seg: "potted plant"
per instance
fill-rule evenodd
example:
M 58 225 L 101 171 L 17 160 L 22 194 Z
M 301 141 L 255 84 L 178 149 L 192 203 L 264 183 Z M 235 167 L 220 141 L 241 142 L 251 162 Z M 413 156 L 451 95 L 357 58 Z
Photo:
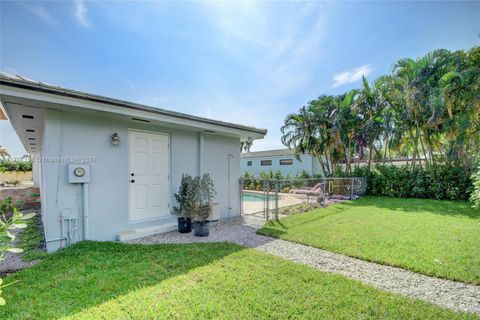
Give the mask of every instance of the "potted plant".
M 193 178 L 187 174 L 183 174 L 182 177 L 178 192 L 174 194 L 174 196 L 178 204 L 178 205 L 173 208 L 174 213 L 178 216 L 178 231 L 181 233 L 187 233 L 191 232 L 192 226 L 191 220 L 191 216 L 192 212 L 191 207 L 194 202 L 194 193 L 192 192 L 193 184 Z
M 193 193 L 192 197 L 194 200 L 191 207 L 192 218 L 194 222 L 194 236 L 204 237 L 209 235 L 207 220 L 211 212 L 213 203 L 213 198 L 215 194 L 214 185 L 212 180 L 209 174 L 204 174 L 202 177 L 198 176 L 193 179 L 193 187 L 191 191 Z

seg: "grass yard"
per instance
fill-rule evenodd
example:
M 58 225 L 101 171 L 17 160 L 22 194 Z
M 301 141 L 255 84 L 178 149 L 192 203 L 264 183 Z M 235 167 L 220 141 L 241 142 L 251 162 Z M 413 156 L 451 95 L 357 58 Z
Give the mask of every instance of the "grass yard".
M 362 259 L 404 268 L 421 273 L 480 285 L 480 211 L 473 210 L 470 203 L 458 201 L 447 201 L 423 199 L 407 199 L 380 197 L 365 197 L 360 199 L 328 207 L 270 222 L 257 232 L 261 234 L 305 244 Z
M 476 319 L 471 315 L 451 312 L 421 301 L 383 292 L 349 279 L 325 273 L 257 251 L 226 243 L 174 245 L 154 245 L 148 246 L 114 243 L 83 242 L 47 257 L 39 264 L 8 277 L 7 282 L 20 279 L 21 283 L 5 288 L 3 296 L 7 299 L 7 306 L 0 308 L 0 319 L 201 319 L 311 319 L 315 318 L 344 319 L 360 318 L 457 319 Z
M 33 218 L 26 221 L 27 227 L 20 233 L 19 238 L 19 245 L 24 251 L 22 254 L 22 259 L 25 261 L 30 261 L 45 258 L 48 254 L 44 248 L 43 243 L 44 237 L 42 228 L 40 215 L 36 214 Z

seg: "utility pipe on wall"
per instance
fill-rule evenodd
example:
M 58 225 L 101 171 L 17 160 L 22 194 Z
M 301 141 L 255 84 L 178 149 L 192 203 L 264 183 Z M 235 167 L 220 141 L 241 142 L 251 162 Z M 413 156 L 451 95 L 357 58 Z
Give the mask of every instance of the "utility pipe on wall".
M 69 179 L 69 183 L 82 185 L 82 195 L 83 201 L 82 205 L 83 225 L 83 240 L 88 240 L 89 238 L 89 191 L 88 184 L 90 180 L 90 166 L 87 164 L 68 164 Z
M 83 212 L 84 224 L 83 228 L 84 234 L 84 240 L 88 240 L 89 238 L 89 219 L 88 200 L 88 183 L 82 183 L 83 191 Z
M 228 154 L 227 159 L 227 164 L 228 168 L 227 168 L 228 186 L 228 217 L 230 217 L 231 207 L 231 178 L 230 159 L 232 159 L 235 157 L 231 154 Z
M 203 171 L 203 158 L 204 140 L 204 136 L 203 132 L 199 132 L 198 141 L 198 174 L 199 176 L 202 175 Z

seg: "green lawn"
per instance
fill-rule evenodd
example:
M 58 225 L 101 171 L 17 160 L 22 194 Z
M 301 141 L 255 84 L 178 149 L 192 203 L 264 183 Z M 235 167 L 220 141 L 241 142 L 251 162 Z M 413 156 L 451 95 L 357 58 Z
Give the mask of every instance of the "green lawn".
M 36 214 L 33 218 L 26 221 L 27 227 L 20 233 L 19 238 L 19 245 L 24 251 L 22 254 L 22 259 L 25 261 L 30 261 L 34 260 L 41 259 L 48 255 L 43 247 L 43 243 L 44 237 L 43 235 L 40 215 Z
M 471 208 L 471 204 L 466 202 L 419 199 L 405 199 L 381 197 L 366 197 L 328 207 L 270 222 L 257 232 L 261 234 L 301 243 L 362 259 L 409 269 L 421 273 L 471 283 L 480 284 L 480 212 Z
M 5 288 L 4 295 L 8 304 L 0 309 L 0 319 L 213 319 L 286 319 L 316 319 L 320 318 L 341 319 L 365 318 L 426 319 L 475 319 L 473 315 L 456 313 L 419 301 L 380 291 L 352 280 L 329 274 L 270 255 L 228 243 L 177 245 L 153 245 L 149 246 L 108 243 L 84 242 L 47 257 L 39 264 L 9 277 L 6 282 L 21 279 L 19 284 Z

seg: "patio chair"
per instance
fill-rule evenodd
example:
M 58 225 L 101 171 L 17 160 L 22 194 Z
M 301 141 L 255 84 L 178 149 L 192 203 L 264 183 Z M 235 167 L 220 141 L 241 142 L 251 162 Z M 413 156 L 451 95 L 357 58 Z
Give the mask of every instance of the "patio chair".
M 316 185 L 312 187 L 308 187 L 303 189 L 292 189 L 288 192 L 290 193 L 297 194 L 308 194 L 318 192 L 321 188 L 324 183 L 317 183 Z
M 307 190 L 305 194 L 317 196 L 324 194 L 325 194 L 325 190 L 324 185 L 325 187 L 326 183 L 320 183 L 316 185 L 316 188 L 313 188 L 309 190 Z

